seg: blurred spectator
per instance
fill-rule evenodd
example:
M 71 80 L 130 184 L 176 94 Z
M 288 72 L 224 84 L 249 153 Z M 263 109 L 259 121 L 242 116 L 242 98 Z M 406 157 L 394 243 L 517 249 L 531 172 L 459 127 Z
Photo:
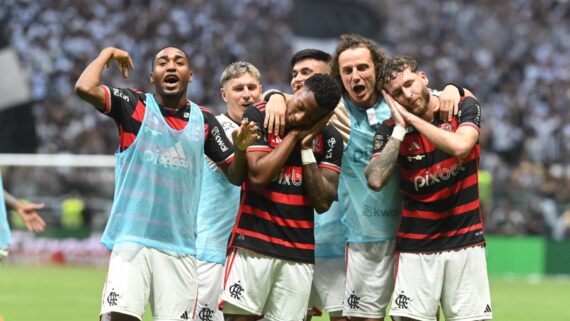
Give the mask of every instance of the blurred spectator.
M 488 229 L 497 233 L 536 234 L 548 233 L 559 238 L 567 234 L 558 231 L 570 208 L 570 133 L 570 49 L 570 2 L 563 0 L 516 0 L 494 1 L 412 0 L 406 2 L 359 0 L 382 14 L 386 27 L 378 41 L 387 52 L 414 56 L 430 75 L 431 85 L 435 88 L 443 87 L 442 79 L 454 79 L 476 94 L 482 105 L 481 168 L 489 172 L 492 182 L 493 200 L 487 201 L 486 212 Z M 105 46 L 119 46 L 132 53 L 139 75 L 149 73 L 152 52 L 166 44 L 181 47 L 191 55 L 194 76 L 190 94 L 194 100 L 214 109 L 219 107 L 217 78 L 225 66 L 236 60 L 250 61 L 261 68 L 264 88 L 288 88 L 288 64 L 293 38 L 288 22 L 295 0 L 146 0 L 140 1 L 118 0 L 83 1 L 61 0 L 3 0 L 0 12 L 0 40 L 16 49 L 29 77 L 36 102 L 34 110 L 41 153 L 113 153 L 114 124 L 93 112 L 73 95 L 72 86 L 84 65 Z M 87 187 L 100 180 L 91 170 L 79 170 L 70 181 L 63 181 L 59 176 L 37 171 L 39 186 L 26 188 L 42 190 L 46 185 L 61 194 L 69 192 L 66 183 L 80 184 L 83 189 L 79 192 L 101 197 L 113 196 L 109 188 Z M 108 82 L 130 86 L 135 86 L 117 73 Z

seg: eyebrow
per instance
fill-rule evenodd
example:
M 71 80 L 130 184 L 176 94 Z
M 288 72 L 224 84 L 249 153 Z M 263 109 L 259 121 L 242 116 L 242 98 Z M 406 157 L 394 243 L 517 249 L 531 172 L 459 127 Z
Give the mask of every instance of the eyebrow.
M 185 55 L 177 54 L 174 56 L 174 60 L 180 59 L 181 58 L 186 59 Z M 156 60 L 164 59 L 168 59 L 169 56 L 167 55 L 161 55 L 163 56 L 158 56 L 157 55 Z

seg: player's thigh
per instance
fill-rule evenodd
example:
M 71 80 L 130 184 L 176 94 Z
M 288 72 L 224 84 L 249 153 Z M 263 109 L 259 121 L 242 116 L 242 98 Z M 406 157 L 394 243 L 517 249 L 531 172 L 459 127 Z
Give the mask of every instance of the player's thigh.
M 141 320 L 143 316 L 146 303 L 148 301 L 150 290 L 151 270 L 147 263 L 149 249 L 138 245 L 127 243 L 115 245 L 110 258 L 108 271 L 102 295 L 101 314 L 106 315 L 114 312 L 133 316 Z
M 224 282 L 220 305 L 223 306 L 224 315 L 262 315 L 266 301 L 269 295 L 273 283 L 273 279 L 275 259 L 243 249 L 232 249 L 229 253 L 226 262 Z
M 333 316 L 342 316 L 345 282 L 346 265 L 344 257 L 336 257 L 338 258 L 317 259 L 315 263 L 311 295 L 309 303 L 309 307 L 318 309 L 320 311 L 326 311 Z
M 222 289 L 224 270 L 224 265 L 222 264 L 198 260 L 198 296 L 196 310 L 194 318 L 195 321 L 223 321 L 223 313 L 217 308 L 219 301 Z
M 386 311 L 394 285 L 394 253 L 395 241 L 392 240 L 388 241 L 363 243 L 349 243 L 347 247 L 346 278 L 346 282 L 344 296 L 344 308 L 343 313 L 345 316 L 366 318 L 382 318 L 386 315 Z
M 489 285 L 487 271 L 485 252 L 485 248 L 481 246 L 476 246 L 454 251 L 447 252 L 446 272 L 444 278 L 444 284 L 441 301 L 442 309 L 446 319 L 450 321 L 459 320 L 486 320 L 492 318 L 492 314 Z
M 396 257 L 397 262 L 396 267 L 396 278 L 394 291 L 392 297 L 392 303 L 390 315 L 396 318 L 407 318 L 424 321 L 432 321 L 436 320 L 444 280 L 445 264 L 445 259 L 444 254 L 440 253 L 399 253 Z
M 305 318 L 313 277 L 314 268 L 313 264 L 288 261 L 286 260 L 276 259 L 273 280 L 272 289 L 266 303 L 263 313 L 266 320 L 273 321 L 297 321 Z
M 196 304 L 198 281 L 197 263 L 195 256 L 168 253 L 152 249 L 152 253 L 150 256 L 150 264 L 153 271 L 153 277 L 151 287 L 150 304 L 155 319 L 168 320 L 186 320 L 191 319 Z

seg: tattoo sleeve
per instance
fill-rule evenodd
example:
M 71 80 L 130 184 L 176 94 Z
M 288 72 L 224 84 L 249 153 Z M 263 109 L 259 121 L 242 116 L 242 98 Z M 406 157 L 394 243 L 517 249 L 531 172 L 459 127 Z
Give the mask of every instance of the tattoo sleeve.
M 375 191 L 380 191 L 385 185 L 397 165 L 397 159 L 399 152 L 401 142 L 396 139 L 390 139 L 378 157 L 373 158 L 369 163 L 365 170 L 368 186 Z

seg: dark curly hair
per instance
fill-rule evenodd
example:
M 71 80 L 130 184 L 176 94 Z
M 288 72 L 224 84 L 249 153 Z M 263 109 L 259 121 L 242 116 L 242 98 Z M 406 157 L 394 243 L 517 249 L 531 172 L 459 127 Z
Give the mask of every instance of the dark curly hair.
M 386 58 L 385 54 L 374 41 L 357 34 L 344 34 L 340 36 L 341 41 L 337 46 L 331 64 L 331 74 L 341 85 L 342 83 L 342 79 L 340 73 L 340 69 L 338 59 L 341 54 L 348 49 L 359 48 L 359 47 L 366 48 L 370 51 L 373 64 L 374 66 L 377 83 L 382 72 Z M 347 93 L 346 89 L 342 86 L 342 93 Z M 378 92 L 381 96 L 381 91 Z
M 407 56 L 396 56 L 387 58 L 381 77 L 379 79 L 379 84 L 380 88 L 387 84 L 392 80 L 397 77 L 398 74 L 402 73 L 405 69 L 410 68 L 412 72 L 416 72 L 418 69 L 418 65 L 415 59 L 411 57 Z
M 336 107 L 340 100 L 341 96 L 341 90 L 340 86 L 336 80 L 330 76 L 318 73 L 317 73 L 312 75 L 312 76 L 305 80 L 304 85 L 305 88 L 314 93 L 315 99 L 318 105 L 323 109 L 328 111 L 332 111 Z

